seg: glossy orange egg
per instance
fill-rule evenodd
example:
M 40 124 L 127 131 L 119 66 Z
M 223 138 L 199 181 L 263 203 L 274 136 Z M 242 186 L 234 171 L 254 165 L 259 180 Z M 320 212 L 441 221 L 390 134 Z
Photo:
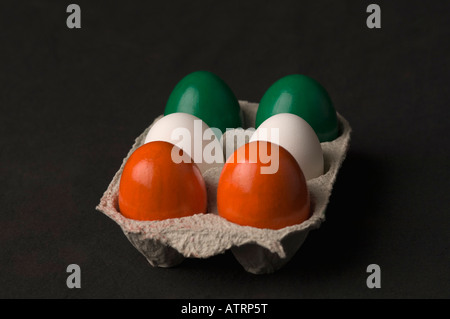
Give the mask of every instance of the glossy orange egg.
M 183 151 L 171 143 L 160 141 L 155 141 L 143 145 L 136 149 L 127 160 L 122 173 L 119 188 L 119 210 L 125 217 L 136 220 L 159 220 L 183 217 L 207 212 L 207 195 L 205 183 L 199 169 L 187 155 L 183 156 L 181 163 L 175 163 L 172 159 L 172 149 L 182 155 Z
M 241 225 L 261 228 L 278 229 L 301 223 L 310 217 L 310 199 L 305 177 L 294 157 L 284 148 L 269 142 L 256 141 L 244 145 L 237 150 L 227 161 L 220 176 L 217 193 L 217 205 L 219 215 L 231 222 Z M 271 170 L 269 166 L 273 166 Z

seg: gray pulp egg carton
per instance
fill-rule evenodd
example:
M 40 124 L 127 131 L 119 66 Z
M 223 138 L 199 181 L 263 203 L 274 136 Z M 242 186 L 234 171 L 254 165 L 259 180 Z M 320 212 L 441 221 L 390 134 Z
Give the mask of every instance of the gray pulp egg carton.
M 105 192 L 96 208 L 117 223 L 133 246 L 144 256 L 153 267 L 172 267 L 178 265 L 186 258 L 206 258 L 223 253 L 229 249 L 236 259 L 247 272 L 258 274 L 271 273 L 281 268 L 293 257 L 305 240 L 310 231 L 318 228 L 325 219 L 325 210 L 339 169 L 346 155 L 350 140 L 351 128 L 348 122 L 338 112 L 338 119 L 340 127 L 340 136 L 333 141 L 321 143 L 324 157 L 324 174 L 314 179 L 307 181 L 311 202 L 312 213 L 310 218 L 302 223 L 277 230 L 256 228 L 247 226 L 241 226 L 228 221 L 218 215 L 216 203 L 216 192 L 222 167 L 214 167 L 203 173 L 207 188 L 208 200 L 208 213 L 179 218 L 168 219 L 159 221 L 138 221 L 126 218 L 119 212 L 118 201 L 118 192 L 122 170 L 128 158 L 137 148 L 143 144 L 151 125 L 138 137 Z M 254 127 L 258 104 L 245 101 L 239 101 L 244 122 L 244 128 Z M 155 119 L 154 124 L 162 115 Z

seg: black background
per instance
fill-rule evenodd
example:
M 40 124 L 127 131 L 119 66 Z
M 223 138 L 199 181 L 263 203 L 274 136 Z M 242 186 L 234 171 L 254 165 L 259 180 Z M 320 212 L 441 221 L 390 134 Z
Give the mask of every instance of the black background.
M 450 298 L 449 137 L 449 24 L 449 1 L 374 1 L 381 6 L 382 29 L 368 29 L 366 23 L 368 1 L 114 1 L 77 1 L 81 8 L 81 29 L 68 29 L 66 25 L 68 1 L 2 1 L 0 5 L 0 153 L 0 298 Z M 133 248 L 116 224 L 94 208 L 135 140 L 162 111 L 173 86 L 186 74 L 199 69 L 212 71 L 226 81 L 239 99 L 258 102 L 267 88 L 280 77 L 293 73 L 302 73 L 317 79 L 328 90 L 336 108 L 351 124 L 353 131 L 350 149 L 338 176 L 327 210 L 327 220 L 319 229 L 311 232 L 304 244 L 288 264 L 274 274 L 257 276 L 245 272 L 230 252 L 203 260 L 189 259 L 173 269 L 152 268 L 138 251 Z M 68 289 L 66 267 L 73 262 L 81 266 L 81 289 Z M 366 267 L 373 262 L 381 267 L 381 289 L 368 289 Z

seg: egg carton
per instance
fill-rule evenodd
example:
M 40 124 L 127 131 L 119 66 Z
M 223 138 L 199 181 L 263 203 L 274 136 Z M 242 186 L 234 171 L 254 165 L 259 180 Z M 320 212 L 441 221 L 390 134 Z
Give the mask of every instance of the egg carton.
M 351 130 L 349 123 L 338 113 L 338 118 L 340 133 L 338 138 L 330 142 L 321 142 L 324 158 L 324 174 L 307 182 L 311 203 L 311 215 L 309 219 L 299 224 L 276 230 L 237 225 L 219 216 L 217 210 L 216 195 L 220 174 L 223 166 L 213 167 L 202 174 L 207 188 L 208 202 L 208 213 L 157 221 L 139 221 L 126 218 L 120 213 L 118 203 L 118 194 L 121 175 L 125 164 L 130 155 L 143 144 L 146 136 L 153 124 L 163 116 L 157 117 L 151 125 L 139 136 L 135 140 L 134 144 L 110 183 L 96 208 L 117 223 L 130 242 L 148 261 L 153 267 L 172 267 L 178 265 L 186 258 L 206 258 L 223 253 L 229 249 L 236 259 L 247 272 L 255 274 L 271 273 L 283 267 L 294 255 L 305 241 L 309 232 L 320 227 L 321 223 L 325 221 L 325 211 L 339 169 L 345 157 L 349 146 Z M 258 104 L 239 100 L 244 128 L 254 128 Z

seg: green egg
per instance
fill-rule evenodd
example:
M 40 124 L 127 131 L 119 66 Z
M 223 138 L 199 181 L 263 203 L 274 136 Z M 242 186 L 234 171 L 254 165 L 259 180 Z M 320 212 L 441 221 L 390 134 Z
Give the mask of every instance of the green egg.
M 298 74 L 293 74 L 284 77 L 273 83 L 265 93 L 260 101 L 256 117 L 256 128 L 269 117 L 279 113 L 292 113 L 301 117 L 313 128 L 321 142 L 331 141 L 338 137 L 339 132 L 337 114 L 332 102 L 326 90 L 315 80 L 307 76 Z
M 206 71 L 197 71 L 189 74 L 179 81 L 171 93 L 166 105 L 164 115 L 181 112 L 193 115 L 201 119 L 211 128 L 218 128 L 223 133 L 229 128 L 235 128 L 242 127 L 239 102 L 230 88 L 223 80 L 213 73 Z

